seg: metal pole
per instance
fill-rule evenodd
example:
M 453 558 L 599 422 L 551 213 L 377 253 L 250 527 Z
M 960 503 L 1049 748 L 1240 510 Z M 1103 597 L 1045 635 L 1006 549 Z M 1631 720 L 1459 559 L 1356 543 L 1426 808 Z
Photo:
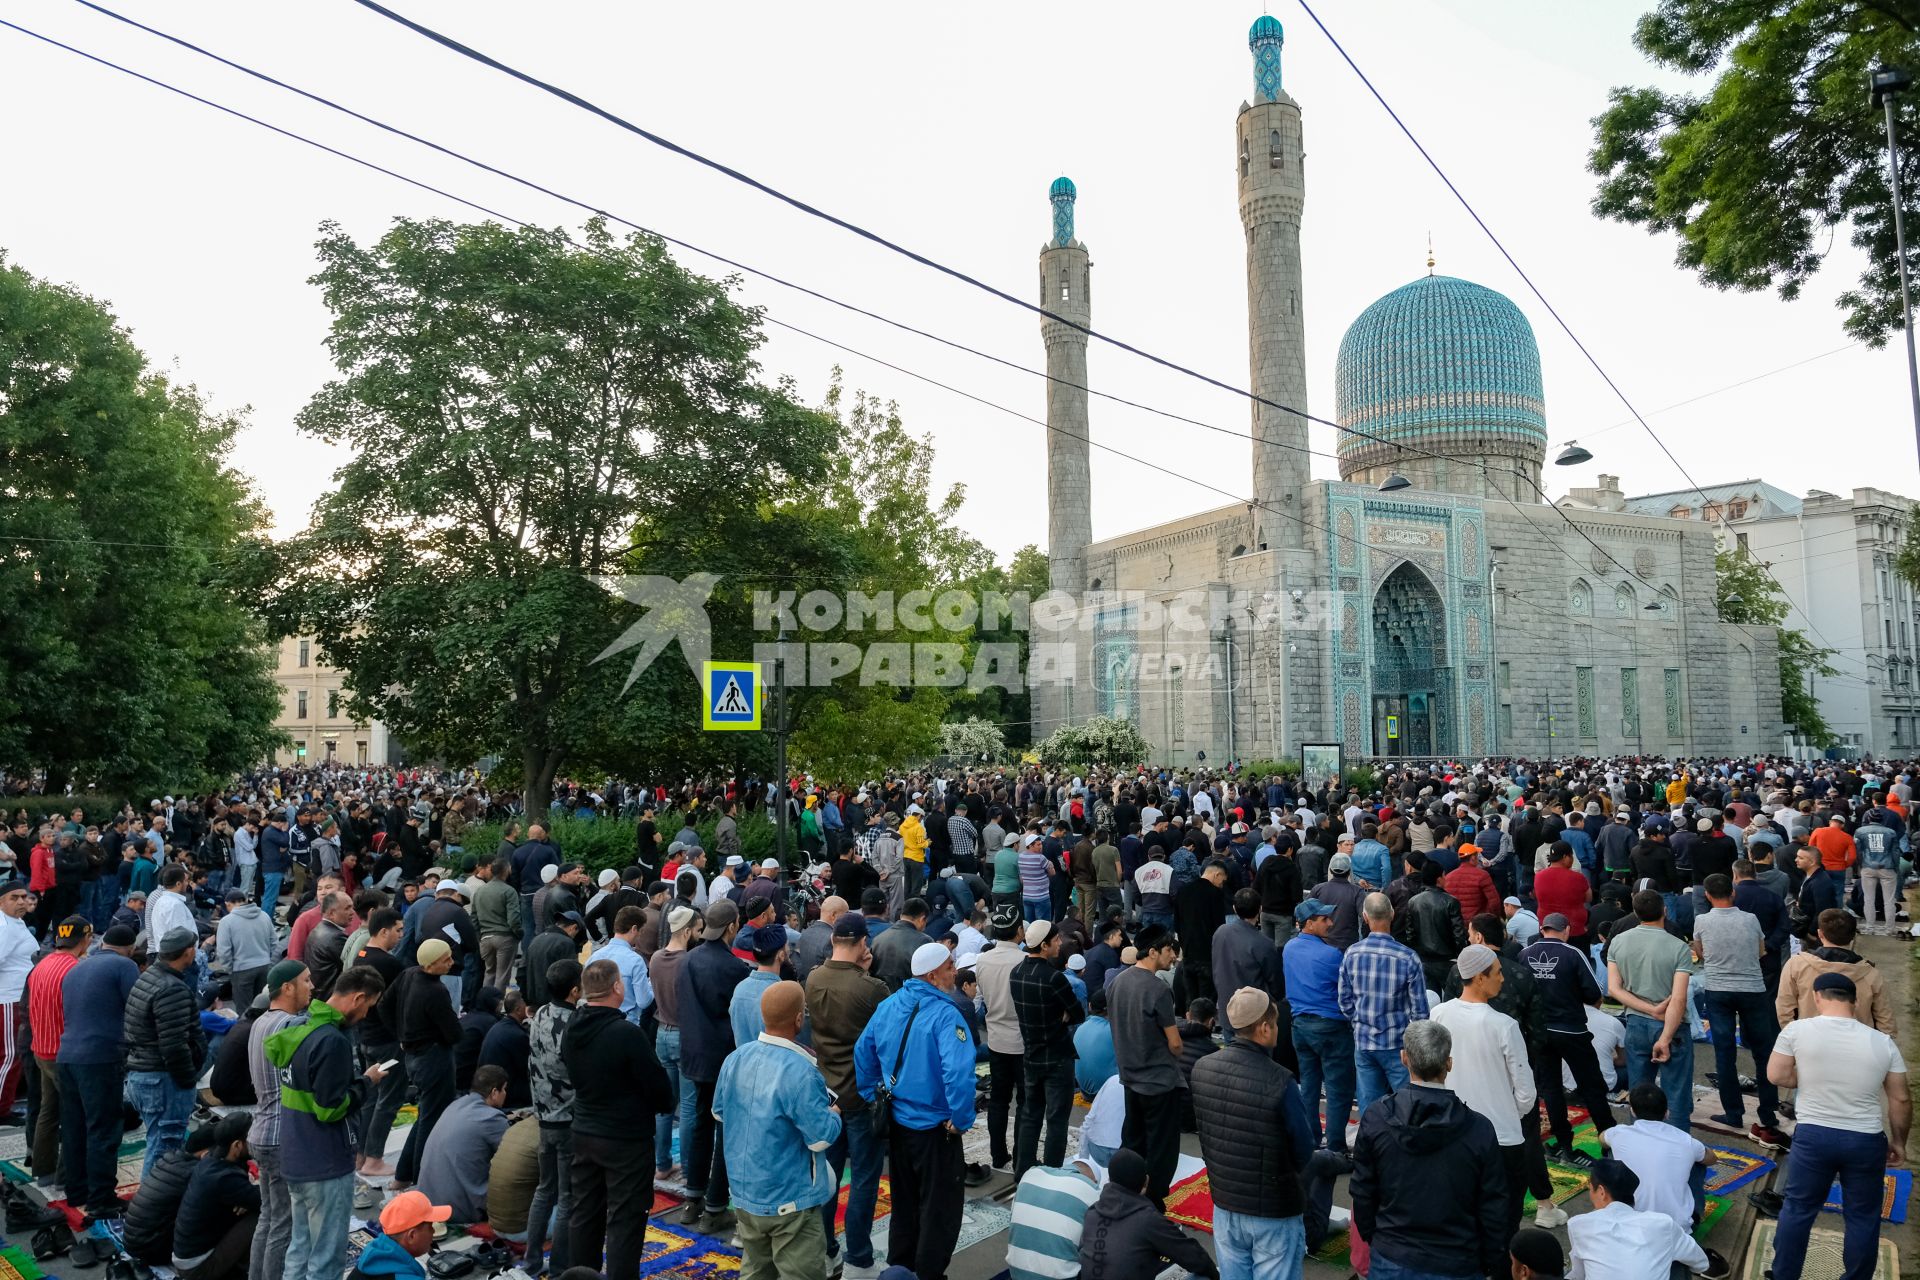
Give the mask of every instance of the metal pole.
M 774 669 L 775 721 L 773 729 L 775 739 L 777 784 L 776 789 L 776 856 L 784 869 L 788 864 L 789 782 L 787 768 L 787 755 L 786 696 L 784 674 L 784 628 L 778 634 Z
M 1916 448 L 1920 450 L 1920 357 L 1916 357 L 1916 350 L 1904 234 L 1899 152 L 1895 122 L 1894 94 L 1888 93 L 1881 96 L 1885 112 L 1889 158 L 1890 182 L 1903 310 L 1903 321 L 1909 369 L 1910 391 L 1916 438 Z

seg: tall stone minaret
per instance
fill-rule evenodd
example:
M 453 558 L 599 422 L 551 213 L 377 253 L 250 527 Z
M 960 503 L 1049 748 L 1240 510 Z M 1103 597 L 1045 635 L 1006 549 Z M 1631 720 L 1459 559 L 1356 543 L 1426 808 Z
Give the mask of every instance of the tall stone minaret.
M 1251 387 L 1257 397 L 1252 412 L 1256 547 L 1304 548 L 1303 504 L 1309 479 L 1307 422 L 1302 416 L 1270 407 L 1274 403 L 1303 411 L 1307 409 L 1300 234 L 1304 198 L 1303 141 L 1300 106 L 1281 89 L 1282 24 L 1264 15 L 1253 24 L 1249 38 L 1254 64 L 1255 94 L 1252 104 L 1243 104 L 1238 115 L 1236 158 L 1240 214 L 1246 236 Z
M 1086 590 L 1086 549 L 1091 540 L 1089 426 L 1086 359 L 1088 336 L 1083 327 L 1090 324 L 1088 285 L 1090 264 L 1086 248 L 1074 238 L 1075 186 L 1063 176 L 1051 184 L 1052 235 L 1040 254 L 1040 304 L 1044 309 L 1073 323 L 1043 317 L 1042 332 L 1047 358 L 1048 483 L 1050 584 L 1054 589 L 1078 595 Z

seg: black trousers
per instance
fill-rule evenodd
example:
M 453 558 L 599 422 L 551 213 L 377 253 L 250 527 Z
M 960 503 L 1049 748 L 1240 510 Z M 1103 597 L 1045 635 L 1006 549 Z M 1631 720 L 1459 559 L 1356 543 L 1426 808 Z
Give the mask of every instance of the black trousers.
M 1527 1187 L 1527 1169 L 1526 1148 L 1524 1143 L 1499 1148 L 1505 1184 L 1504 1188 L 1505 1210 L 1500 1252 L 1505 1253 L 1508 1245 L 1518 1229 L 1522 1218 Z
M 704 1193 L 704 1204 L 708 1212 L 717 1213 L 727 1208 L 729 1201 L 729 1186 L 721 1124 L 711 1113 L 717 1081 L 696 1081 L 694 1127 L 689 1150 L 682 1150 L 689 1193 Z
M 1573 1075 L 1580 1104 L 1587 1109 L 1597 1130 L 1604 1131 L 1615 1123 L 1607 1098 L 1605 1082 L 1594 1051 L 1592 1033 L 1584 1030 L 1578 1032 L 1549 1030 L 1534 1051 L 1534 1074 L 1538 1094 L 1545 1103 L 1553 1137 L 1563 1153 L 1572 1147 L 1572 1128 L 1568 1114 L 1561 1063 L 1565 1061 Z
M 919 1280 L 944 1280 L 958 1239 L 964 1199 L 964 1154 L 961 1136 L 942 1127 L 928 1130 L 909 1129 L 896 1123 L 889 1130 L 888 1147 L 892 1202 L 887 1262 L 891 1266 L 907 1266 Z
M 570 1173 L 571 1208 L 567 1252 L 569 1261 L 598 1270 L 605 1250 L 604 1274 L 608 1280 L 637 1280 L 653 1189 L 652 1147 L 650 1142 L 608 1138 L 574 1132 Z
M 990 1052 L 990 1081 L 988 1123 L 991 1159 L 995 1167 L 1010 1164 L 1013 1158 L 1008 1140 L 1009 1113 L 1016 1103 L 1024 1100 L 1025 1092 L 1023 1054 Z
M 411 1127 L 394 1175 L 397 1180 L 409 1184 L 417 1182 L 424 1147 L 434 1125 L 455 1096 L 453 1061 L 450 1047 L 434 1045 L 422 1050 L 405 1054 L 407 1076 L 417 1091 L 418 1117 Z
M 1176 1089 L 1161 1093 L 1146 1094 L 1130 1088 L 1124 1090 L 1126 1107 L 1123 1135 L 1123 1144 L 1144 1158 L 1148 1171 L 1147 1196 L 1162 1208 L 1171 1185 L 1179 1154 L 1182 1090 Z
M 1037 1066 L 1029 1055 L 1024 1062 L 1024 1090 L 1019 1107 L 1014 1170 L 1016 1179 L 1035 1163 L 1040 1150 L 1042 1122 L 1046 1125 L 1045 1166 L 1059 1169 L 1065 1163 L 1069 1121 L 1076 1089 L 1072 1058 L 1050 1066 Z

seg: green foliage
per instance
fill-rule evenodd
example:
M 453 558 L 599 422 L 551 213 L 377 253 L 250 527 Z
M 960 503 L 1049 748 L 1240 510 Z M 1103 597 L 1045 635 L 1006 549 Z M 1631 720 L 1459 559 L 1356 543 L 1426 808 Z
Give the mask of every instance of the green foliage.
M 634 820 L 606 816 L 588 822 L 561 816 L 543 822 L 565 859 L 580 862 L 595 873 L 605 869 L 619 870 L 633 863 L 636 853 Z M 743 807 L 736 817 L 741 839 L 742 856 L 753 862 L 775 854 L 776 830 L 761 808 L 749 811 Z M 499 845 L 503 824 L 490 823 L 469 827 L 465 847 L 469 855 L 491 854 Z M 693 824 L 705 849 L 714 848 L 714 832 L 721 815 L 711 810 Z M 669 843 L 681 826 L 683 815 L 677 812 L 655 813 L 656 826 Z
M 1108 717 L 1093 717 L 1081 725 L 1064 725 L 1040 743 L 1037 749 L 1042 763 L 1051 766 L 1070 766 L 1085 765 L 1122 766 L 1143 763 L 1147 758 L 1149 747 L 1140 730 L 1129 721 Z
M 244 607 L 245 543 L 264 523 L 246 479 L 225 465 L 240 417 L 211 411 L 200 393 L 156 374 L 102 304 L 0 261 L 0 601 L 0 769 L 19 774 L 43 767 L 54 791 L 72 780 L 116 791 L 189 790 L 229 777 L 265 757 L 282 738 L 272 727 L 281 703 L 262 629 Z
M 1297 778 L 1301 772 L 1301 762 L 1296 759 L 1275 760 L 1263 759 L 1243 763 L 1239 775 L 1246 780 L 1262 781 L 1275 775 L 1290 779 Z
M 24 810 L 32 828 L 47 820 L 65 821 L 76 807 L 82 809 L 87 824 L 106 825 L 126 806 L 127 798 L 103 793 L 75 793 L 70 795 L 49 795 L 41 794 L 4 797 L 0 804 L 6 823 L 10 825 L 19 812 Z M 134 806 L 137 812 L 145 813 L 144 800 Z
M 1790 730 L 1823 747 L 1831 742 L 1834 734 L 1822 715 L 1811 689 L 1812 676 L 1830 677 L 1838 673 L 1829 660 L 1835 651 L 1816 644 L 1804 632 L 1782 626 L 1790 607 L 1780 587 L 1762 565 L 1739 550 L 1716 552 L 1715 600 L 1721 620 L 1742 625 L 1777 628 L 1779 645 L 1782 718 Z
M 1843 226 L 1867 262 L 1858 286 L 1839 297 L 1848 333 L 1877 347 L 1902 323 L 1883 113 L 1868 101 L 1868 69 L 1881 64 L 1920 68 L 1920 3 L 1910 0 L 1663 0 L 1638 23 L 1634 44 L 1657 65 L 1689 76 L 1714 78 L 1704 93 L 1616 87 L 1607 110 L 1597 118 L 1590 167 L 1602 180 L 1592 206 L 1599 216 L 1678 235 L 1677 260 L 1714 288 L 1753 291 L 1773 285 L 1789 300 L 1820 267 Z M 1908 214 L 1917 213 L 1915 166 L 1906 165 L 1900 195 Z M 1912 140 L 1916 98 L 1910 93 L 1896 103 L 1906 138 Z
M 1370 765 L 1352 765 L 1345 770 L 1344 781 L 1348 788 L 1359 792 L 1364 796 L 1376 792 L 1381 785 L 1382 775 L 1380 770 Z
M 1920 592 L 1920 519 L 1910 510 L 1901 546 L 1894 559 L 1894 569 L 1909 586 Z
M 797 404 L 788 385 L 762 383 L 754 354 L 762 339 L 759 313 L 732 301 L 727 286 L 682 269 L 659 242 L 640 235 L 617 241 L 598 220 L 587 225 L 579 248 L 560 232 L 401 219 L 376 243 L 362 247 L 332 223 L 323 227 L 315 278 L 334 317 L 328 344 L 340 376 L 317 394 L 298 419 L 303 431 L 353 451 L 304 534 L 287 546 L 274 615 L 282 628 L 316 633 L 326 660 L 345 669 L 351 714 L 382 719 L 402 738 L 449 759 L 466 761 L 499 749 L 519 759 L 530 809 L 542 810 L 562 762 L 627 772 L 738 767 L 761 735 L 700 733 L 696 687 L 674 645 L 627 691 L 628 659 L 595 660 L 636 616 L 634 607 L 589 580 L 599 575 L 714 573 L 732 582 L 769 565 L 765 548 L 780 547 L 780 564 L 805 572 L 819 564 L 806 529 L 771 508 L 781 493 L 818 482 L 837 435 L 832 420 Z M 715 657 L 748 647 L 745 591 L 719 594 L 709 611 Z
M 915 688 L 902 697 L 886 687 L 855 687 L 831 690 L 832 696 L 813 699 L 809 717 L 795 732 L 790 745 L 791 761 L 822 780 L 850 781 L 878 777 L 905 764 L 929 759 L 939 748 L 939 732 L 947 701 L 938 688 Z

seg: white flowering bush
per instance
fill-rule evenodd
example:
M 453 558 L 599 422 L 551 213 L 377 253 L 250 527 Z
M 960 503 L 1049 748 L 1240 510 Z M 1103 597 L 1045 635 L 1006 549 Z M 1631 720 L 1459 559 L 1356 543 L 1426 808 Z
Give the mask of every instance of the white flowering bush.
M 1078 726 L 1064 726 L 1044 740 L 1037 748 L 1042 762 L 1051 765 L 1092 765 L 1121 766 L 1143 763 L 1150 751 L 1147 742 L 1136 726 L 1129 721 L 1108 717 L 1096 717 Z
M 941 753 L 954 761 L 977 762 L 983 758 L 990 763 L 1003 760 L 1006 753 L 1005 738 L 1000 726 L 973 716 L 964 721 L 944 723 L 939 726 Z

